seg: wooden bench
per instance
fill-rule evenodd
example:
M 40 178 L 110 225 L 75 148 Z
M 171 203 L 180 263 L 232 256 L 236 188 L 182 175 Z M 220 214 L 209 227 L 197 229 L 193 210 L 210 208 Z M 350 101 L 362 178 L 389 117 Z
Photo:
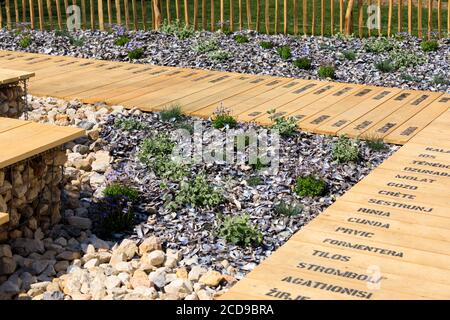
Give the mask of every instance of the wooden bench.
M 84 135 L 84 130 L 80 128 L 41 124 L 29 121 L 25 121 L 7 118 L 0 118 L 0 169 L 9 166 L 26 159 L 61 145 L 78 138 Z
M 8 84 L 17 82 L 25 80 L 27 80 L 35 75 L 35 73 L 26 71 L 16 70 L 1 68 L 0 69 L 0 85 Z

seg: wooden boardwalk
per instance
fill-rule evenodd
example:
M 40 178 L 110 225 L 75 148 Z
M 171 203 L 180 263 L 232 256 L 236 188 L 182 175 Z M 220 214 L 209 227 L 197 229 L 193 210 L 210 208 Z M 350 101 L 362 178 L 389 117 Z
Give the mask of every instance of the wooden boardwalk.
M 222 103 L 240 120 L 269 124 L 267 111 L 276 107 L 278 114 L 296 116 L 302 129 L 313 132 L 333 135 L 346 134 L 352 137 L 382 138 L 386 141 L 405 145 L 397 152 L 300 231 L 232 288 L 222 299 L 279 299 L 290 300 L 313 299 L 450 299 L 450 94 L 437 93 L 319 81 L 164 67 L 0 51 L 0 60 L 6 67 L 36 72 L 36 78 L 31 81 L 31 94 L 94 102 L 104 102 L 139 108 L 145 111 L 156 111 L 174 103 L 180 104 L 186 114 L 208 117 Z M 0 168 L 22 158 L 13 156 L 15 145 L 11 137 L 15 137 L 6 120 L 0 126 L 0 150 L 8 150 L 5 155 L 0 153 Z M 27 144 L 46 145 L 44 137 L 28 132 L 20 137 Z M 24 124 L 14 129 L 32 129 L 31 124 Z M 2 130 L 9 136 L 9 142 L 4 142 Z
M 446 110 L 450 104 L 450 94 L 426 92 L 321 81 L 237 74 L 233 73 L 115 62 L 4 51 L 0 51 L 0 61 L 4 67 L 36 72 L 36 77 L 31 81 L 30 93 L 40 96 L 52 96 L 65 99 L 79 99 L 88 103 L 101 102 L 123 105 L 130 108 L 137 107 L 145 111 L 158 111 L 171 104 L 180 104 L 186 114 L 208 118 L 220 104 L 231 110 L 234 116 L 243 121 L 253 121 L 263 124 L 269 124 L 268 110 L 275 108 L 280 115 L 297 117 L 301 128 L 306 131 L 335 135 L 346 134 L 351 137 L 381 138 L 392 143 L 403 144 L 408 141 Z
M 287 300 L 304 299 L 450 299 L 450 108 L 413 138 L 397 152 L 312 221 L 226 293 L 221 299 L 283 299 Z

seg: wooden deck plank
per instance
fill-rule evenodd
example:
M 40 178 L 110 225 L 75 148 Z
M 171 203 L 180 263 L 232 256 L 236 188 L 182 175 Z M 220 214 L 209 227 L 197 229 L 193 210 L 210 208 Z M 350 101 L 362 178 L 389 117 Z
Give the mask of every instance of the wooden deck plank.
M 0 212 L 0 226 L 9 222 L 9 214 L 7 213 Z
M 262 85 L 254 87 L 238 95 L 234 95 L 219 102 L 226 108 L 230 110 L 233 115 L 236 115 L 251 107 L 253 103 L 262 103 L 289 90 L 284 87 L 293 81 L 293 79 L 285 79 L 275 78 L 267 82 Z M 217 109 L 217 104 L 213 103 L 193 111 L 190 113 L 197 116 L 208 117 Z M 251 104 L 247 104 L 250 100 Z
M 237 116 L 240 121 L 253 121 L 257 117 L 262 115 L 266 115 L 268 111 L 275 109 L 278 114 L 280 108 L 297 99 L 320 88 L 321 87 L 326 85 L 326 82 L 322 82 L 313 80 L 297 80 L 296 78 L 295 82 L 291 82 L 287 85 L 285 87 L 289 86 L 290 90 L 268 101 L 262 102 L 258 104 L 251 104 L 251 101 L 249 101 L 248 106 L 253 106 L 250 108 L 245 107 L 245 110 L 237 114 L 237 112 L 232 112 L 237 115 Z
M 0 168 L 6 167 L 53 148 L 65 143 L 71 141 L 84 135 L 84 130 L 78 128 L 68 127 L 63 127 L 33 123 L 28 123 L 27 125 L 19 126 L 9 130 L 0 133 L 0 150 L 3 150 L 0 154 Z M 0 118 L 0 122 L 2 122 L 4 118 Z M 20 140 L 20 144 L 16 142 Z
M 198 92 L 203 92 L 216 85 L 222 83 L 230 83 L 240 76 L 240 75 L 218 73 L 211 77 L 211 73 L 197 72 L 194 76 L 190 76 L 193 72 L 189 72 L 181 78 L 178 82 L 171 86 L 165 87 L 159 90 L 148 93 L 126 101 L 125 103 L 129 105 L 143 106 L 148 109 L 155 110 L 160 110 L 169 104 L 173 104 L 180 99 L 188 98 Z
M 383 89 L 381 88 L 365 86 L 364 87 L 358 86 L 359 87 L 346 86 L 341 90 L 332 95 L 339 95 L 344 97 L 332 105 L 316 113 L 302 119 L 299 123 L 300 127 L 308 131 L 316 132 L 316 128 L 329 119 L 338 115 L 361 102 L 370 101 L 371 97 L 379 93 Z
M 175 90 L 186 86 L 189 82 L 186 81 L 186 76 L 192 74 L 192 71 L 171 71 L 168 73 L 162 74 L 160 78 L 156 78 L 150 81 L 146 81 L 144 86 L 135 90 L 107 99 L 106 102 L 114 104 L 121 104 L 130 107 L 138 106 L 144 110 L 152 110 L 153 106 L 152 101 L 146 100 L 146 96 L 154 92 L 158 92 L 165 89 L 170 88 Z M 220 75 L 211 76 L 198 73 L 190 81 L 211 81 L 216 80 L 219 82 L 225 82 L 232 79 L 232 75 L 228 78 L 224 78 Z
M 411 90 L 403 90 L 393 97 L 362 116 L 355 121 L 347 125 L 341 129 L 336 133 L 339 135 L 347 135 L 350 137 L 355 137 L 365 136 L 362 134 L 377 123 L 381 121 L 401 107 L 419 96 L 419 93 Z
M 294 116 L 300 119 L 304 118 L 316 110 L 321 107 L 325 108 L 334 102 L 330 101 L 326 102 L 328 98 L 345 87 L 345 84 L 335 83 L 326 83 L 326 84 L 317 88 L 315 86 L 313 91 L 309 91 L 305 94 L 302 94 L 309 89 L 307 85 L 297 90 L 298 98 L 276 109 L 276 116 L 283 116 L 287 117 Z M 253 120 L 253 121 L 265 125 L 270 124 L 272 121 L 266 111 L 265 113 L 252 113 L 253 111 L 249 110 L 247 115 L 257 114 Z
M 0 85 L 2 85 L 17 82 L 21 80 L 25 80 L 30 78 L 34 76 L 34 72 L 30 72 L 21 70 L 14 70 L 7 68 L 0 68 Z
M 236 78 L 236 81 L 230 81 L 226 83 L 219 84 L 211 88 L 211 90 L 200 92 L 178 100 L 177 102 L 181 104 L 186 113 L 192 115 L 195 111 L 200 109 L 205 106 L 215 105 L 219 108 L 222 101 L 231 97 L 237 96 L 257 87 L 263 86 L 273 80 L 267 77 L 259 77 L 253 78 L 246 75 L 241 76 Z M 211 116 L 211 114 L 205 114 L 202 116 L 207 117 Z
M 401 91 L 401 89 L 389 88 L 383 88 L 375 95 L 374 95 L 369 99 L 363 101 L 341 113 L 333 117 L 325 122 L 321 125 L 315 128 L 314 132 L 325 134 L 336 135 L 340 129 L 353 122 L 387 101 L 393 97 Z M 334 107 L 330 107 L 331 110 Z
M 146 68 L 134 72 L 136 76 L 130 76 L 129 78 L 123 79 L 109 83 L 77 93 L 76 96 L 81 100 L 87 103 L 103 102 L 109 98 L 112 98 L 144 87 L 150 85 L 150 82 L 154 83 L 160 81 L 166 81 L 170 79 L 164 77 L 164 75 L 170 74 L 173 70 L 165 67 L 157 68 L 148 65 Z
M 6 131 L 25 125 L 29 124 L 31 122 L 22 121 L 10 118 L 8 118 L 0 117 L 0 133 Z
M 362 291 L 366 291 L 369 282 L 376 287 L 377 283 L 391 297 L 397 293 L 409 292 L 408 288 L 415 285 L 414 295 L 431 298 L 438 296 L 439 298 L 444 299 L 450 297 L 450 280 L 445 278 L 447 273 L 445 270 L 413 264 L 407 264 L 406 267 L 399 269 L 394 261 L 390 263 L 384 259 L 380 259 L 362 254 L 356 254 L 354 260 L 348 261 L 342 261 L 336 260 L 328 261 L 322 257 L 314 254 L 314 250 L 318 250 L 326 251 L 327 247 L 314 243 L 303 242 L 293 240 L 291 246 L 283 246 L 264 262 L 275 270 L 284 269 L 289 270 L 291 274 L 295 275 L 300 269 L 305 276 L 316 275 L 333 282 L 335 276 L 347 281 L 346 286 L 357 287 Z M 367 272 L 371 265 L 380 265 L 380 261 L 383 265 L 381 276 L 372 276 Z M 423 268 L 434 273 L 432 277 L 423 272 L 418 271 Z M 352 278 L 349 274 L 349 270 L 356 275 Z M 373 290 L 375 297 L 379 290 Z M 331 274 L 330 270 L 337 271 Z M 340 277 L 338 271 L 342 271 Z M 327 276 L 327 272 L 332 275 Z
M 370 128 L 363 132 L 362 135 L 371 136 L 378 136 L 383 138 L 390 133 L 396 129 L 396 127 L 401 125 L 412 117 L 419 112 L 424 109 L 439 97 L 443 93 L 420 92 L 416 92 L 420 94 L 417 97 L 401 107 L 382 120 L 375 124 Z

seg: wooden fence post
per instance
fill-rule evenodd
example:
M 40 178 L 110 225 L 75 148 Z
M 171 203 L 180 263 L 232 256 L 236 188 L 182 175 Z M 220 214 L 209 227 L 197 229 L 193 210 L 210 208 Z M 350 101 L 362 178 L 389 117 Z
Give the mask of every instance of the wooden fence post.
M 211 31 L 215 31 L 215 19 L 214 0 L 211 0 L 210 3 L 211 8 L 210 9 L 210 21 Z
M 161 12 L 158 0 L 154 0 L 153 3 L 155 5 L 153 5 L 155 17 L 155 28 L 157 31 L 160 27 L 162 22 L 161 16 Z
M 98 2 L 98 8 L 99 26 L 99 30 L 103 31 L 104 29 L 104 23 L 103 6 L 103 0 L 97 0 Z
M 197 30 L 198 28 L 198 0 L 194 0 L 194 14 L 193 21 L 194 29 Z
M 223 33 L 224 30 L 224 0 L 220 0 L 220 28 Z
M 345 34 L 349 35 L 352 33 L 353 29 L 352 12 L 353 8 L 354 0 L 349 0 L 348 3 L 345 16 Z
M 43 0 L 38 0 L 38 5 L 39 23 L 39 29 L 42 30 L 44 29 L 44 15 Z M 10 1 L 8 0 L 7 0 L 8 2 Z
M 58 26 L 61 31 L 62 29 L 62 18 L 61 13 L 60 2 L 59 0 L 55 0 L 56 4 L 56 8 L 57 16 Z
M 136 0 L 132 0 L 132 9 L 133 19 L 134 29 L 137 30 L 138 30 L 138 26 L 137 9 L 137 5 Z M 101 1 L 103 0 L 99 0 L 97 1 Z
M 418 37 L 421 38 L 422 38 L 422 0 L 418 0 L 418 9 L 417 7 L 418 12 L 417 14 L 418 24 L 417 29 L 418 27 Z
M 19 13 L 18 0 L 14 0 L 14 6 L 15 16 L 15 20 L 16 28 L 20 21 L 19 18 Z M 46 0 L 48 1 L 50 0 Z
M 363 10 L 363 5 L 362 0 L 358 0 L 358 27 L 359 37 L 362 38 L 363 36 L 363 25 L 364 21 Z
M 388 37 L 391 36 L 392 21 L 393 7 L 393 0 L 389 0 L 388 13 L 388 22 L 387 33 Z
M 298 33 L 298 4 L 297 0 L 293 0 L 293 30 L 295 35 L 299 34 Z
M 206 0 L 202 0 L 202 29 L 205 30 L 206 30 L 207 21 L 206 12 L 207 12 L 206 9 Z
M 243 27 L 243 17 L 242 4 L 242 0 L 238 0 L 239 17 L 239 31 L 242 31 Z
M 246 0 L 246 4 L 247 20 L 247 29 L 251 31 L 252 25 L 251 7 L 250 0 Z
M 10 0 L 5 0 L 5 9 L 6 19 L 7 29 L 10 30 L 12 26 L 11 25 L 11 19 L 10 4 Z
M 335 25 L 334 18 L 334 0 L 330 0 L 330 31 L 332 36 L 334 33 L 334 23 Z
M 256 20 L 256 26 L 255 28 L 258 33 L 260 29 L 260 7 L 261 5 L 260 0 L 256 0 L 257 2 L 256 7 L 257 5 Z
M 229 29 L 232 33 L 234 30 L 234 0 L 230 0 L 229 6 L 230 4 L 230 10 Z
M 188 28 L 190 25 L 189 17 L 188 4 L 188 0 L 184 0 L 184 4 L 185 20 L 185 24 Z

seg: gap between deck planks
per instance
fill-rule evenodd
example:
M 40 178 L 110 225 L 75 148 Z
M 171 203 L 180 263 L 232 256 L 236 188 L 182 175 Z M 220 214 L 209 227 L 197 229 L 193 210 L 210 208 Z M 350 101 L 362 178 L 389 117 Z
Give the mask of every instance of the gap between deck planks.
M 404 144 L 426 127 L 435 119 L 450 107 L 450 94 L 321 81 L 241 74 L 236 73 L 129 63 L 4 51 L 0 51 L 0 61 L 5 67 L 35 72 L 36 77 L 31 80 L 29 93 L 39 96 L 52 96 L 64 99 L 79 99 L 85 103 L 105 102 L 111 105 L 122 105 L 128 108 L 136 107 L 144 111 L 158 111 L 172 104 L 180 104 L 185 114 L 208 118 L 221 104 L 229 109 L 239 121 L 252 121 L 265 125 L 271 123 L 266 111 L 276 109 L 278 115 L 295 116 L 302 130 L 321 134 L 340 135 L 344 134 L 365 139 L 382 139 L 389 143 Z

